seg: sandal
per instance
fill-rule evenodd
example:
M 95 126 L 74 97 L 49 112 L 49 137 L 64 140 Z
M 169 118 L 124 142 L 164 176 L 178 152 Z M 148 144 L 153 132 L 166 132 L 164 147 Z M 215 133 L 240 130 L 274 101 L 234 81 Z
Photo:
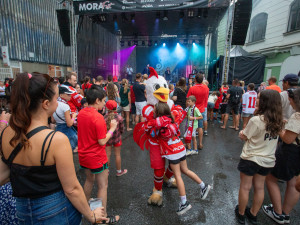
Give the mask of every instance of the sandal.
M 98 225 L 109 224 L 115 224 L 119 222 L 120 218 L 117 214 L 117 216 L 111 215 L 113 216 L 108 216 L 106 217 L 110 220 L 108 221 L 103 220 L 101 224 Z

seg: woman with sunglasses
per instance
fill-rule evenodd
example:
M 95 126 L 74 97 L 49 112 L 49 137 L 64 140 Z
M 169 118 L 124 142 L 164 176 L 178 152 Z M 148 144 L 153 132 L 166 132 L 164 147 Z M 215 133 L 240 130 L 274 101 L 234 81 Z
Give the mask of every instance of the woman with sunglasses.
M 17 217 L 20 224 L 81 224 L 82 214 L 86 219 L 93 223 L 107 219 L 103 217 L 104 213 L 103 208 L 98 208 L 93 211 L 91 211 L 81 186 L 77 179 L 73 161 L 73 156 L 70 144 L 67 137 L 62 133 L 53 131 L 48 128 L 48 119 L 55 111 L 57 107 L 58 89 L 57 85 L 49 75 L 36 73 L 30 74 L 26 73 L 18 74 L 12 88 L 11 99 L 11 116 L 9 121 L 9 125 L 1 134 L 1 140 L 0 151 L 2 158 L 0 161 L 0 185 L 2 185 L 10 179 L 13 191 L 13 196 L 16 197 L 16 203 Z
M 280 135 L 282 142 L 279 146 L 276 152 L 276 163 L 271 173 L 267 176 L 266 181 L 268 192 L 270 196 L 272 204 L 262 206 L 263 212 L 279 224 L 290 223 L 290 213 L 298 201 L 300 196 L 300 193 L 296 189 L 296 179 L 300 172 L 300 124 L 300 88 L 287 90 L 290 103 L 293 108 L 296 112 L 292 114 L 285 126 L 285 130 L 282 131 Z M 282 203 L 280 190 L 278 184 L 279 179 L 287 182 L 285 191 L 283 205 Z

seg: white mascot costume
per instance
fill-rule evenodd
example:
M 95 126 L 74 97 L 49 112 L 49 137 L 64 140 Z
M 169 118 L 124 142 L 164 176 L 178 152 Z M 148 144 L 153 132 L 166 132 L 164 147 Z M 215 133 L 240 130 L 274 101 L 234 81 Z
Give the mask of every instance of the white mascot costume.
M 145 128 L 148 120 L 149 121 L 154 118 L 153 111 L 155 103 L 156 104 L 160 101 L 165 102 L 169 105 L 173 115 L 175 119 L 181 117 L 182 108 L 179 106 L 174 106 L 173 101 L 169 99 L 169 91 L 167 83 L 164 77 L 158 75 L 154 68 L 150 67 L 150 73 L 149 78 L 146 82 L 147 105 L 143 109 L 143 116 L 146 120 L 146 122 L 142 122 L 137 124 L 134 129 L 133 137 L 135 142 L 144 150 L 144 146 L 149 150 L 150 156 L 151 168 L 154 169 L 154 186 L 152 194 L 148 199 L 148 203 L 154 205 L 162 205 L 163 198 L 162 197 L 162 187 L 164 182 L 167 187 L 177 187 L 176 182 L 174 178 L 172 178 L 173 174 L 172 170 L 168 166 L 165 170 L 165 159 L 161 157 L 160 148 L 156 139 L 149 135 L 150 131 Z M 183 120 L 179 119 L 177 120 L 179 123 Z

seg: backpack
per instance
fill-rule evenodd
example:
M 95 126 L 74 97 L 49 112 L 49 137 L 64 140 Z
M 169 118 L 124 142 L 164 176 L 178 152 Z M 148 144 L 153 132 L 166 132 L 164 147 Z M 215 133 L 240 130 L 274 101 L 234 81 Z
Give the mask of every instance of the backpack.
M 241 92 L 240 88 L 236 87 L 232 90 L 230 90 L 230 102 L 233 104 L 239 104 L 242 96 L 242 90 Z

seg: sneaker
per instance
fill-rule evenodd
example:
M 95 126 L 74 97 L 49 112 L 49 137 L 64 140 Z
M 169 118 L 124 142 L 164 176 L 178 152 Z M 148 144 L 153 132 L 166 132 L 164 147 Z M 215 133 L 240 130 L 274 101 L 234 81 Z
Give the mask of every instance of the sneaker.
M 250 223 L 255 224 L 253 225 L 257 225 L 258 224 L 257 220 L 257 216 L 252 215 L 252 214 L 249 207 L 246 207 L 245 214 Z
M 285 222 L 283 216 L 278 214 L 275 212 L 272 204 L 268 204 L 270 205 L 263 205 L 262 208 L 263 212 L 272 219 L 279 224 L 284 224 Z
M 186 150 L 186 156 L 187 156 L 191 155 L 192 151 L 193 150 L 188 150 L 190 149 Z
M 191 150 L 191 153 L 189 154 L 194 155 L 198 154 L 198 150 Z
M 282 216 L 285 224 L 289 224 L 290 222 L 290 216 L 285 214 L 284 211 L 282 215 Z
M 116 172 L 118 173 L 115 175 L 119 177 L 127 173 L 127 169 L 123 169 L 123 171 L 122 169 L 120 173 Z
M 243 215 L 239 214 L 239 211 L 238 204 L 235 208 L 235 214 L 237 219 L 240 224 L 245 224 L 245 215 Z
M 206 186 L 202 189 L 201 190 L 201 199 L 204 200 L 207 196 L 211 188 L 211 186 L 207 184 L 204 185 Z
M 207 131 L 204 131 L 204 135 L 207 136 L 208 136 L 208 135 Z
M 176 213 L 178 214 L 176 215 L 181 215 L 188 211 L 192 207 L 188 201 L 187 200 L 185 204 L 180 203 L 179 206 L 179 207 Z

